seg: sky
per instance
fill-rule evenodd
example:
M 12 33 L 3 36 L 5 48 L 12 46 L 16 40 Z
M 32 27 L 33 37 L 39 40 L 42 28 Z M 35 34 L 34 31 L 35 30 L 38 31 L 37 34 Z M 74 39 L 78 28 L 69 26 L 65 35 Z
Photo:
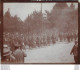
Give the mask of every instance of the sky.
M 10 70 L 74 70 L 74 65 L 10 65 Z
M 41 10 L 41 3 L 4 3 L 3 8 L 4 15 L 5 13 L 8 9 L 9 7 L 11 16 L 15 16 L 16 15 L 21 18 L 22 21 L 23 19 L 23 22 L 28 15 L 29 14 L 31 14 L 34 10 L 39 11 Z M 42 11 L 44 14 L 46 9 L 47 10 L 50 12 L 55 4 L 56 3 L 42 3 Z M 74 3 L 76 6 L 77 8 L 77 3 Z M 66 3 L 68 4 L 69 7 L 70 5 L 70 3 Z

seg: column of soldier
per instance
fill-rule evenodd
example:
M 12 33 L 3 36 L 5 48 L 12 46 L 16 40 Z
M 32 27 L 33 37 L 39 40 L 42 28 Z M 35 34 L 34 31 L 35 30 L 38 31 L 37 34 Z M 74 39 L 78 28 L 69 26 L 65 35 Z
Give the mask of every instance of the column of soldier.
M 77 38 L 78 40 L 77 36 L 78 38 L 77 34 L 60 34 L 57 36 L 53 35 L 53 33 L 50 37 L 49 35 L 40 37 L 39 36 L 35 36 L 34 38 L 34 36 L 30 36 L 24 35 L 20 33 L 4 33 L 3 36 L 3 41 L 4 39 L 3 44 L 4 42 L 3 49 L 3 57 L 2 61 L 5 62 L 3 61 L 8 62 L 13 62 L 20 63 L 24 63 L 24 57 L 26 57 L 26 49 L 29 49 L 38 48 L 50 46 L 52 44 L 53 45 L 58 42 L 65 42 L 69 43 L 76 40 Z
M 18 33 L 16 34 L 11 33 L 13 34 L 9 33 L 4 33 L 4 38 L 3 36 L 4 40 L 3 42 L 5 42 L 3 43 L 9 45 L 11 47 L 17 43 L 21 44 L 19 45 L 24 45 L 29 47 L 29 49 L 39 47 L 43 47 L 51 45 L 49 44 L 53 44 L 53 45 L 58 42 L 68 42 L 69 43 L 78 39 L 77 37 L 79 36 L 75 33 L 76 34 L 60 34 L 57 36 L 56 37 L 53 33 L 51 36 L 45 35 L 47 36 L 38 37 L 40 36 L 33 37 L 35 36 L 29 36 Z

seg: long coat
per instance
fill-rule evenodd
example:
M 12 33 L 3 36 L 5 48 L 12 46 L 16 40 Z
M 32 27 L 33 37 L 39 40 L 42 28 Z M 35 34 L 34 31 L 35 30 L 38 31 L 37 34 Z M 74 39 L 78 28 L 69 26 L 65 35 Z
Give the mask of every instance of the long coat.
M 73 53 L 74 56 L 78 56 L 78 45 L 76 45 L 78 44 L 74 45 L 71 51 L 71 55 Z
M 24 63 L 24 57 L 26 57 L 26 54 L 20 49 L 18 49 L 14 51 L 13 54 L 15 58 L 15 63 Z

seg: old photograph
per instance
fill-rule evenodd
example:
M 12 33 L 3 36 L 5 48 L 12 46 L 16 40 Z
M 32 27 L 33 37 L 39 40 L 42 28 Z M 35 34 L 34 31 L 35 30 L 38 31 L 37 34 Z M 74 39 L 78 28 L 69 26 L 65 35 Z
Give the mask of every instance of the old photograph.
M 12 65 L 6 64 L 8 65 L 4 64 L 6 65 L 2 64 L 1 66 L 1 70 L 24 70 L 22 69 L 27 70 L 68 70 L 66 69 L 73 70 L 80 70 L 79 67 L 80 65 Z
M 54 64 L 59 63 L 57 64 L 62 63 L 67 64 L 65 63 L 71 64 L 78 63 L 78 3 L 4 3 L 3 6 L 3 57 L 1 61 L 3 63 L 34 63 L 42 63 L 40 64 L 47 63 Z

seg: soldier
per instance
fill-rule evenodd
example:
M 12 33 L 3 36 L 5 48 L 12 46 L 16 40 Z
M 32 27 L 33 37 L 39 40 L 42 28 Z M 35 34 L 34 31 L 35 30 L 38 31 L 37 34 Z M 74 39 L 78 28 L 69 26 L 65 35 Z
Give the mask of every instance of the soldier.
M 17 42 L 17 44 L 15 44 L 15 52 L 14 50 L 13 54 L 15 58 L 15 63 L 24 63 L 24 57 L 26 57 L 28 55 L 26 54 L 25 53 L 21 48 L 20 50 L 20 46 Z
M 73 34 L 71 34 L 71 41 L 73 41 Z
M 43 38 L 43 45 L 46 46 L 46 40 L 44 35 Z
M 68 34 L 67 37 L 67 41 L 70 42 L 70 34 Z
M 50 45 L 50 40 L 51 40 L 49 36 L 47 36 L 47 44 Z
M 38 36 L 36 39 L 36 44 L 39 48 L 40 46 L 40 44 Z
M 28 38 L 28 45 L 30 50 L 32 48 L 31 44 L 31 40 L 32 39 Z
M 75 32 L 74 35 L 74 40 L 76 40 L 78 36 Z
M 64 41 L 66 41 L 66 32 L 63 37 L 64 37 Z
M 52 35 L 51 39 L 52 37 L 52 43 L 54 44 L 55 43 L 55 39 L 53 35 Z
M 35 44 L 33 36 L 31 39 L 31 44 L 32 48 L 35 48 Z
M 75 44 L 72 49 L 70 54 L 72 54 L 73 52 L 75 63 L 78 63 L 78 43 L 79 42 L 75 41 Z
M 43 41 L 41 37 L 40 42 L 40 47 L 44 46 L 43 45 Z
M 60 43 L 62 40 L 62 34 L 59 34 Z

